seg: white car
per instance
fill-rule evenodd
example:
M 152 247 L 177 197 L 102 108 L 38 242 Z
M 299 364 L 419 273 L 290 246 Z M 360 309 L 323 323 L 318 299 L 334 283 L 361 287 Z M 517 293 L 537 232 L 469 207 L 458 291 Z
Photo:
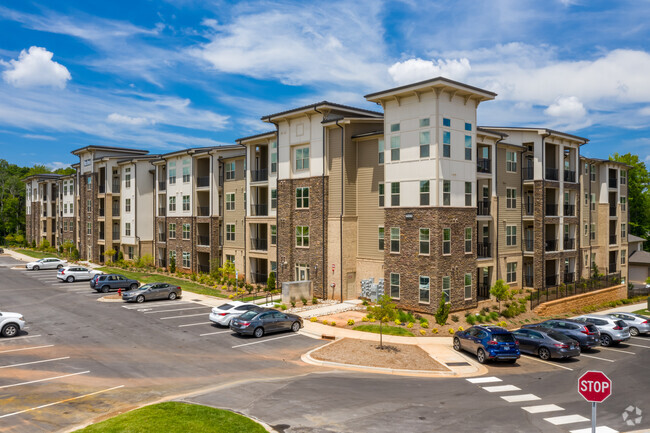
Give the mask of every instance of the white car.
M 32 262 L 26 263 L 26 268 L 30 270 L 51 269 L 59 269 L 63 267 L 68 265 L 67 261 L 56 258 L 45 258 Z
M 71 283 L 75 281 L 90 280 L 97 274 L 101 274 L 104 273 L 100 271 L 79 266 L 66 266 L 59 269 L 57 273 L 57 279 Z
M 0 334 L 4 337 L 14 337 L 20 334 L 20 331 L 24 329 L 25 323 L 24 317 L 20 314 L 11 312 L 0 312 Z
M 239 316 L 248 310 L 259 308 L 256 304 L 238 301 L 233 301 L 213 308 L 209 316 L 211 322 L 224 326 L 229 326 L 232 319 Z

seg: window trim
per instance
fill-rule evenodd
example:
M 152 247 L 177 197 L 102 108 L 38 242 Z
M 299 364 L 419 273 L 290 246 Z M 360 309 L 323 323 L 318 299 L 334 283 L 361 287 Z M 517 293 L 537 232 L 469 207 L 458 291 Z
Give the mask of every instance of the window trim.
M 451 254 L 451 241 L 452 237 L 451 232 L 451 228 L 449 227 L 443 227 L 442 232 L 442 255 L 445 256 L 450 256 Z M 449 235 L 449 239 L 445 241 L 445 234 L 448 233 Z M 445 253 L 445 245 L 449 246 L 448 247 L 448 252 Z
M 384 226 L 379 226 L 378 229 L 378 250 L 381 251 L 385 251 L 385 230 Z
M 395 299 L 399 300 L 400 299 L 401 291 L 401 287 L 400 274 L 398 273 L 390 273 L 389 290 L 389 294 L 391 297 L 391 299 Z M 397 276 L 397 285 L 396 283 L 397 291 L 397 297 L 393 296 L 393 276 Z
M 469 300 L 473 299 L 472 292 L 473 281 L 473 277 L 472 273 L 465 273 L 464 276 L 464 300 Z M 469 289 L 470 296 L 468 298 L 467 294 L 467 290 Z M 469 284 L 467 284 L 467 279 L 469 275 Z
M 424 304 L 429 305 L 430 303 L 430 282 L 431 280 L 429 276 L 424 276 L 420 275 L 419 277 L 418 275 L 418 282 L 419 292 L 418 303 L 420 304 Z M 427 297 L 426 301 L 422 301 L 422 294 L 423 290 L 422 285 L 423 287 L 422 281 L 423 277 L 427 279 L 426 289 Z
M 225 196 L 225 203 L 226 211 L 234 211 L 236 208 L 236 200 L 235 193 L 226 193 Z M 230 201 L 229 198 L 233 198 Z
M 472 246 L 473 242 L 473 231 L 472 227 L 467 227 L 465 228 L 464 237 L 465 235 L 464 242 L 464 249 L 465 254 L 472 254 L 473 252 Z M 467 249 L 468 245 L 468 241 L 469 243 L 469 250 Z M 468 236 L 468 230 L 469 232 L 469 239 Z
M 517 156 L 517 152 L 513 151 L 510 151 L 506 150 L 506 172 L 509 173 L 516 173 L 517 171 L 517 163 L 518 165 Z M 512 156 L 512 158 L 508 157 Z
M 226 239 L 227 242 L 235 242 L 236 240 L 236 228 L 234 223 L 229 223 L 225 225 Z M 229 229 L 232 228 L 232 230 Z
M 418 256 L 430 256 L 431 252 L 431 230 L 428 228 L 419 228 L 418 235 Z M 422 249 L 423 245 L 426 245 L 427 252 L 423 254 Z M 426 229 L 426 239 L 422 238 L 423 233 Z
M 296 187 L 295 192 L 296 196 L 295 207 L 297 209 L 309 209 L 309 203 L 310 187 Z M 300 190 L 300 196 L 298 195 Z M 306 190 L 306 196 L 304 195 Z M 306 207 L 305 205 L 306 202 Z
M 506 246 L 517 246 L 517 226 L 518 225 L 515 224 L 511 225 L 506 225 Z
M 450 276 L 443 276 L 442 278 L 441 291 L 441 296 L 442 298 L 446 298 L 445 304 L 450 304 L 451 302 L 451 280 Z M 445 285 L 447 285 L 446 289 Z M 447 284 L 444 283 L 446 282 Z
M 295 248 L 310 248 L 310 239 L 309 226 L 306 225 L 304 226 L 297 225 L 295 231 Z M 298 241 L 300 239 L 301 246 Z M 304 233 L 306 228 L 306 234 Z
M 401 228 L 399 227 L 391 227 L 390 230 L 390 251 L 388 251 L 392 254 L 399 254 L 401 251 Z M 397 247 L 397 251 L 393 251 L 393 242 L 396 242 Z M 396 230 L 397 235 L 397 239 L 393 239 L 394 230 Z
M 293 164 L 294 172 L 304 172 L 310 170 L 310 158 L 311 154 L 310 150 L 310 146 L 308 145 L 302 145 L 294 147 L 292 152 L 293 160 Z M 301 161 L 301 168 L 298 168 L 298 161 Z M 302 153 L 299 159 L 298 157 L 298 152 Z M 307 150 L 305 158 L 305 150 Z M 306 160 L 306 166 L 304 165 Z

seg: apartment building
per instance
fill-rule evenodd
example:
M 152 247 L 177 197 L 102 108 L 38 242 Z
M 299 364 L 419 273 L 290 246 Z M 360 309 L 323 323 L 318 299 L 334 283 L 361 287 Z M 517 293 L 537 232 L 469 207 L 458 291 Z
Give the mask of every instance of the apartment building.
M 75 188 L 76 184 L 76 174 L 61 176 L 58 187 L 59 192 L 58 203 L 58 214 L 57 219 L 58 235 L 57 246 L 69 243 L 76 245 L 77 234 L 76 231 L 76 220 L 75 216 L 76 200 Z
M 40 174 L 27 177 L 22 181 L 26 183 L 26 238 L 28 242 L 35 242 L 39 246 L 46 239 L 52 247 L 58 246 L 59 237 L 59 233 L 57 229 L 59 196 L 58 197 L 59 186 L 59 182 L 62 176 L 57 174 Z

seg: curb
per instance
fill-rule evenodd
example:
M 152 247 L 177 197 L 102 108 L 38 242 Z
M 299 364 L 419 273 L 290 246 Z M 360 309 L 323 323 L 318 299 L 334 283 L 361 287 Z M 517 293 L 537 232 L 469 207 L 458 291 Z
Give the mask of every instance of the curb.
M 104 296 L 97 299 L 98 302 L 111 302 L 115 303 L 119 302 L 123 302 L 123 300 L 121 299 L 112 299 L 107 297 L 112 295 L 107 295 L 107 296 Z

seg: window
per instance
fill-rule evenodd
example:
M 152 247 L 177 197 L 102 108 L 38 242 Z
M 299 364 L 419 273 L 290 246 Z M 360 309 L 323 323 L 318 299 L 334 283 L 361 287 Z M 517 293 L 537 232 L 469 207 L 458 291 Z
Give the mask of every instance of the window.
M 176 197 L 170 196 L 169 199 L 169 211 L 176 211 Z
M 189 183 L 190 181 L 190 168 L 189 166 L 185 166 L 185 162 L 184 161 L 184 165 L 182 168 L 182 177 L 183 183 Z
M 235 257 L 234 255 L 230 255 L 226 254 L 225 257 L 226 263 L 229 263 L 227 262 L 234 264 L 235 262 Z
M 585 253 L 584 257 L 584 261 L 585 267 L 589 267 L 588 257 L 588 253 Z
M 306 281 L 310 279 L 309 276 L 309 265 L 305 264 L 296 264 L 295 267 L 295 277 L 296 281 Z
M 309 208 L 309 187 L 298 187 L 300 188 L 296 188 L 296 208 L 305 208 L 305 209 Z
M 399 253 L 400 251 L 400 228 L 394 228 L 394 227 L 390 229 L 390 252 L 393 253 Z
M 87 176 L 87 190 L 91 190 L 92 184 L 92 176 Z
M 583 221 L 584 225 L 584 236 L 587 236 L 588 234 L 588 225 L 587 223 Z
M 451 143 L 450 132 L 448 131 L 443 131 L 443 157 L 449 158 L 450 156 Z
M 587 193 L 585 193 L 585 206 L 588 206 L 589 204 L 589 194 Z
M 423 131 L 421 132 L 420 133 L 420 158 L 428 158 L 430 155 L 430 132 L 428 131 Z
M 225 193 L 226 210 L 229 211 L 235 210 L 235 193 Z
M 590 178 L 591 182 L 595 182 L 596 180 L 596 168 L 594 164 L 591 164 L 590 167 Z
M 309 170 L 309 147 L 295 148 L 295 171 L 304 170 Z
M 467 123 L 466 121 L 465 126 L 465 130 L 468 131 L 472 131 L 472 127 L 471 123 Z
M 470 161 L 472 160 L 472 137 L 468 135 L 465 135 L 465 160 Z
M 471 253 L 472 251 L 472 229 L 471 227 L 467 227 L 466 229 L 465 227 L 465 253 Z
M 385 232 L 384 227 L 379 227 L 378 230 L 378 248 L 381 252 L 382 251 L 384 250 L 384 246 Z
M 277 171 L 277 142 L 272 140 L 271 145 L 271 150 L 272 148 L 271 155 L 271 173 L 276 173 Z
M 190 209 L 190 196 L 188 195 L 183 195 L 182 198 L 182 210 L 185 211 L 189 211 Z
M 596 201 L 595 194 L 591 194 L 591 209 L 592 211 L 595 210 L 595 205 Z
M 399 161 L 400 159 L 400 136 L 392 136 L 390 141 L 391 143 L 391 161 Z
M 186 223 L 182 224 L 182 239 L 187 240 L 191 239 L 190 238 L 190 225 L 189 223 Z
M 276 245 L 277 243 L 277 226 L 275 225 L 271 225 L 270 227 L 271 237 L 270 242 L 272 246 Z
M 235 224 L 226 224 L 226 240 L 229 241 L 235 241 Z
M 225 180 L 230 180 L 235 179 L 235 168 L 236 164 L 233 160 L 233 162 L 229 162 L 225 163 Z
M 516 172 L 517 170 L 517 153 L 513 151 L 507 151 L 506 154 L 506 171 L 509 172 Z
M 443 118 L 443 126 L 446 127 L 451 127 L 451 123 L 449 118 Z
M 176 167 L 176 162 L 170 162 L 169 165 L 168 176 L 169 180 L 168 183 L 171 184 L 175 184 L 176 182 L 176 170 L 175 165 Z
M 190 253 L 188 252 L 183 252 L 182 255 L 182 266 L 185 268 L 190 268 L 191 266 L 191 262 Z
M 399 132 L 400 130 L 400 124 L 398 123 L 394 124 L 391 124 L 391 132 Z
M 596 234 L 596 227 L 595 223 L 592 223 L 591 225 L 590 232 L 590 236 L 591 240 L 595 240 Z
M 428 206 L 430 203 L 430 182 L 428 181 L 420 181 L 420 206 Z
M 273 272 L 277 274 L 277 263 L 276 261 L 272 261 L 271 260 L 270 265 L 271 272 Z
M 443 183 L 443 206 L 450 206 L 450 202 L 451 194 L 450 189 L 451 189 L 449 180 L 444 180 Z
M 131 186 L 131 177 L 130 168 L 126 168 L 125 171 L 125 186 L 126 188 L 130 188 Z
M 176 223 L 170 223 L 169 226 L 169 238 L 171 239 L 175 239 L 176 235 Z
M 400 296 L 400 274 L 396 273 L 391 273 L 390 276 L 390 296 L 393 298 L 399 298 Z
M 627 183 L 627 171 L 625 170 L 621 170 L 620 173 L 620 184 L 623 185 Z
M 450 291 L 451 287 L 450 278 L 449 276 L 445 276 L 443 277 L 442 278 L 442 296 L 446 304 L 450 302 Z
M 91 235 L 92 233 L 92 225 L 89 221 L 87 224 L 87 235 Z
M 430 232 L 428 228 L 419 228 L 419 255 L 429 255 L 430 251 Z
M 297 226 L 296 229 L 296 247 L 309 247 L 309 227 L 307 226 Z
M 621 226 L 621 240 L 624 240 L 626 237 L 626 223 L 622 223 Z
M 67 231 L 67 227 L 68 225 L 67 221 L 64 221 L 63 224 L 63 230 L 64 232 Z
M 471 299 L 472 297 L 472 274 L 470 273 L 465 273 L 464 276 L 464 299 Z
M 400 204 L 400 183 L 398 182 L 392 182 L 391 185 L 391 206 L 399 206 Z
M 471 206 L 472 204 L 472 183 L 470 182 L 465 182 L 465 206 Z
M 125 199 L 125 211 L 127 212 L 131 212 L 131 199 Z
M 424 127 L 429 127 L 430 125 L 430 119 L 428 118 L 424 118 L 419 120 L 419 125 L 421 128 Z
M 621 250 L 620 257 L 621 255 L 621 265 L 625 265 L 626 261 L 626 250 Z M 621 173 L 623 173 L 622 171 Z
M 131 236 L 131 224 L 129 223 L 125 223 L 125 236 Z
M 427 276 L 419 276 L 419 303 L 430 303 L 430 278 Z
M 506 228 L 506 245 L 509 246 L 515 246 L 517 243 L 517 226 L 515 225 L 507 225 Z
M 509 209 L 515 209 L 517 205 L 517 189 L 515 188 L 506 188 L 506 208 Z
M 93 200 L 89 199 L 87 201 L 87 212 L 91 212 L 92 210 L 92 201 Z
M 517 274 L 516 275 L 517 269 L 517 265 L 516 261 L 511 263 L 507 263 L 507 273 L 506 275 L 507 279 L 506 283 L 511 283 L 516 282 Z
M 378 188 L 378 197 L 379 199 L 378 203 L 379 207 L 384 207 L 385 194 L 384 187 L 384 183 L 379 183 Z
M 271 209 L 276 209 L 277 207 L 277 189 L 272 189 L 271 192 Z
M 449 228 L 443 228 L 442 252 L 443 255 L 450 255 L 451 253 L 451 229 Z
M 132 246 L 128 246 L 127 249 L 127 253 L 129 261 L 134 259 L 134 247 Z
M 384 148 L 385 144 L 383 139 L 379 139 L 378 142 L 378 164 L 384 164 Z
M 626 206 L 627 198 L 625 197 L 621 197 L 620 200 L 621 207 L 621 211 L 624 212 L 626 211 Z

